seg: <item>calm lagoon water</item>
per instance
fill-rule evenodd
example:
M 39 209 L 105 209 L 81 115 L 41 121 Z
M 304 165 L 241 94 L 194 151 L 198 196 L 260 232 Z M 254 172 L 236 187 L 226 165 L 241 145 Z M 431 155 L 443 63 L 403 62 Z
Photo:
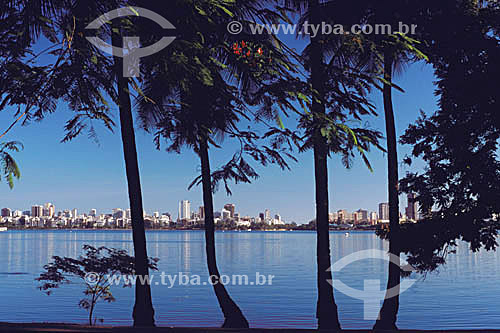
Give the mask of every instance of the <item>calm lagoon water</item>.
M 285 328 L 315 328 L 315 232 L 217 232 L 216 237 L 220 274 L 248 274 L 251 282 L 257 273 L 274 276 L 273 284 L 261 286 L 252 285 L 228 286 L 228 290 L 247 317 L 252 327 Z M 131 231 L 9 231 L 0 233 L 0 321 L 21 322 L 61 322 L 86 323 L 87 313 L 76 306 L 81 296 L 82 284 L 65 285 L 48 296 L 37 289 L 37 283 L 34 279 L 53 255 L 74 257 L 80 254 L 83 244 L 121 248 L 132 250 Z M 469 253 L 466 246 L 461 245 L 455 255 L 450 255 L 448 264 L 437 273 L 429 275 L 425 280 L 416 276 L 417 282 L 401 296 L 399 327 L 418 329 L 500 328 L 500 254 L 492 252 Z M 157 324 L 164 326 L 221 326 L 223 319 L 211 286 L 207 285 L 165 286 L 152 284 L 152 288 Z M 167 274 L 197 274 L 204 277 L 208 275 L 205 260 L 203 231 L 151 231 L 147 233 L 149 255 L 160 258 L 159 269 Z M 356 289 L 363 289 L 364 279 L 381 279 L 385 285 L 387 265 L 384 260 L 366 259 L 349 265 L 333 277 Z M 387 249 L 387 244 L 370 232 L 352 232 L 348 238 L 344 233 L 331 232 L 331 241 L 333 260 L 357 251 L 367 249 Z M 133 289 L 115 287 L 114 292 L 117 302 L 109 304 L 101 303 L 96 306 L 97 318 L 102 318 L 107 325 L 131 325 L 131 311 L 133 304 Z M 346 328 L 370 328 L 374 322 L 363 319 L 363 303 L 336 291 L 336 300 L 339 307 L 341 324 Z

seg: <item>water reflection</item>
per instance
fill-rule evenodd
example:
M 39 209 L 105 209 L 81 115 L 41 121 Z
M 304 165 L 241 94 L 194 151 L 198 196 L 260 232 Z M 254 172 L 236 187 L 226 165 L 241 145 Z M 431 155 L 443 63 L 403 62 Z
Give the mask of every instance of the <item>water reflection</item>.
M 228 286 L 228 290 L 241 307 L 253 327 L 287 327 L 308 328 L 315 327 L 316 277 L 315 232 L 216 232 L 216 245 L 219 267 L 222 274 L 247 274 L 251 282 L 257 273 L 275 276 L 273 286 Z M 6 273 L 24 272 L 29 274 L 0 274 L 0 292 L 3 296 L 0 306 L 3 321 L 61 321 L 85 323 L 86 312 L 77 308 L 77 304 L 81 294 L 81 285 L 64 286 L 49 297 L 39 291 L 33 279 L 39 274 L 42 268 L 54 255 L 75 257 L 82 253 L 82 244 L 122 248 L 133 252 L 131 231 L 10 231 L 0 234 L 1 272 Z M 401 307 L 398 325 L 402 328 L 431 329 L 454 328 L 500 328 L 500 299 L 496 296 L 500 290 L 495 278 L 500 272 L 500 255 L 495 252 L 470 253 L 466 246 L 460 246 L 455 255 L 450 255 L 446 266 L 425 280 L 420 280 L 401 296 Z M 153 284 L 152 289 L 158 324 L 173 326 L 216 326 L 222 324 L 222 316 L 211 286 L 177 285 L 173 288 Z M 160 258 L 159 269 L 167 274 L 185 273 L 207 277 L 204 235 L 203 231 L 152 231 L 147 233 L 149 256 Z M 355 232 L 346 237 L 344 233 L 331 233 L 332 261 L 354 252 L 371 248 L 387 250 L 387 244 L 369 232 Z M 334 277 L 354 288 L 363 289 L 363 279 L 379 279 L 385 283 L 388 265 L 383 261 L 369 259 L 350 264 Z M 133 289 L 115 289 L 116 303 L 99 305 L 97 318 L 103 318 L 105 324 L 131 324 L 130 314 L 133 303 Z M 340 310 L 340 318 L 344 328 L 370 328 L 373 322 L 363 321 L 363 306 L 361 302 L 336 291 L 335 297 Z

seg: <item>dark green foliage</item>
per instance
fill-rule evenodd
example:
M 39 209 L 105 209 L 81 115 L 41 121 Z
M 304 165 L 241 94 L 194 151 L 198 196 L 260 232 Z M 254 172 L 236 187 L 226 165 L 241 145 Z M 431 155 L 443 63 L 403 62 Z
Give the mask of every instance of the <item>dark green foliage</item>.
M 163 138 L 168 142 L 168 151 L 180 152 L 181 147 L 188 147 L 198 151 L 200 141 L 207 139 L 211 147 L 220 148 L 224 139 L 233 139 L 240 143 L 241 149 L 234 153 L 227 163 L 213 173 L 214 190 L 219 182 L 223 182 L 229 194 L 228 181 L 249 182 L 258 175 L 244 155 L 264 165 L 277 164 L 282 168 L 289 168 L 286 158 L 294 158 L 284 149 L 273 144 L 261 145 L 261 139 L 269 138 L 260 136 L 252 129 L 242 130 L 239 123 L 253 121 L 261 122 L 269 120 L 279 122 L 278 110 L 284 110 L 292 105 L 287 97 L 277 95 L 284 94 L 285 77 L 290 77 L 286 69 L 292 67 L 281 49 L 282 43 L 268 36 L 256 36 L 243 33 L 236 38 L 227 32 L 227 24 L 237 17 L 247 26 L 256 17 L 269 22 L 278 18 L 279 14 L 273 13 L 257 2 L 248 1 L 231 3 L 212 1 L 201 1 L 193 8 L 188 2 L 175 3 L 177 10 L 173 12 L 159 5 L 151 8 L 166 17 L 175 25 L 179 33 L 175 43 L 153 59 L 145 59 L 145 78 L 142 82 L 141 93 L 139 97 L 139 112 L 144 128 L 156 132 L 156 143 L 159 148 Z M 256 54 L 263 62 L 257 67 L 245 57 L 234 52 L 235 45 L 245 45 L 245 49 L 262 50 L 262 55 Z M 200 183 L 201 177 L 196 178 L 192 185 Z
M 14 184 L 14 178 L 20 179 L 21 174 L 19 168 L 16 162 L 9 152 L 10 151 L 18 152 L 23 149 L 23 145 L 19 142 L 8 142 L 4 143 L 0 143 L 0 180 L 5 179 L 11 189 L 13 188 Z
M 46 6 L 39 6 L 36 1 L 3 1 L 0 5 L 0 111 L 15 110 L 15 120 L 9 125 L 2 124 L 0 131 L 0 139 L 6 135 L 14 125 L 24 118 L 24 122 L 30 117 L 32 112 L 38 113 L 51 112 L 55 111 L 55 97 L 53 93 L 47 91 L 49 78 L 51 74 L 52 66 L 41 66 L 36 64 L 37 58 L 48 51 L 46 50 L 37 54 L 33 51 L 32 46 L 41 33 L 48 34 L 50 29 L 49 24 L 43 19 L 52 11 Z
M 125 287 L 130 287 L 131 283 L 130 278 L 136 274 L 135 269 L 135 258 L 128 255 L 127 251 L 113 248 L 102 247 L 96 248 L 90 245 L 83 245 L 84 254 L 75 259 L 73 258 L 54 256 L 52 262 L 44 266 L 44 271 L 36 280 L 42 283 L 38 288 L 50 295 L 53 289 L 58 288 L 63 284 L 74 283 L 72 277 L 83 280 L 85 287 L 84 292 L 85 298 L 80 300 L 79 306 L 89 311 L 89 324 L 92 325 L 96 323 L 92 320 L 96 303 L 100 300 L 108 302 L 116 301 L 111 292 L 111 288 L 118 280 Z M 157 270 L 157 263 L 159 259 L 155 258 L 148 258 L 148 264 L 150 269 Z M 125 277 L 124 279 L 117 280 L 112 278 Z
M 85 26 L 94 18 L 112 8 L 117 8 L 118 3 L 110 1 L 105 5 L 100 5 L 96 2 L 46 1 L 2 2 L 2 18 L 0 28 L 3 44 L 0 49 L 0 111 L 9 106 L 17 107 L 16 119 L 8 129 L 21 120 L 26 123 L 33 119 L 41 120 L 49 113 L 55 112 L 58 99 L 68 103 L 71 110 L 77 113 L 66 125 L 67 134 L 62 141 L 68 141 L 87 129 L 90 136 L 96 138 L 92 120 L 101 120 L 110 130 L 114 124 L 108 113 L 110 107 L 103 97 L 106 95 L 116 102 L 116 94 L 113 88 L 109 68 L 112 64 L 107 57 L 101 55 L 85 38 Z M 33 46 L 42 36 L 49 40 L 50 46 L 38 53 L 33 52 Z M 39 65 L 42 55 L 49 64 L 44 66 Z
M 429 116 L 422 114 L 418 121 L 407 129 L 401 139 L 401 143 L 413 145 L 412 155 L 404 159 L 410 166 L 414 160 L 423 160 L 426 166 L 422 172 L 409 172 L 401 182 L 401 191 L 416 193 L 423 219 L 418 224 L 402 225 L 403 251 L 409 254 L 408 261 L 422 272 L 432 271 L 446 262 L 446 256 L 454 251 L 458 240 L 469 242 L 472 252 L 483 248 L 490 250 L 497 248 L 496 238 L 500 227 L 496 216 L 500 211 L 500 166 L 497 153 L 500 125 L 498 114 L 500 92 L 493 83 L 500 73 L 500 67 L 496 60 L 500 55 L 498 28 L 500 13 L 498 2 L 488 1 L 481 3 L 474 1 L 446 1 L 429 7 L 429 13 L 421 32 L 437 77 L 437 87 L 436 94 L 439 98 L 439 109 Z M 441 29 L 444 18 L 453 24 L 451 28 Z

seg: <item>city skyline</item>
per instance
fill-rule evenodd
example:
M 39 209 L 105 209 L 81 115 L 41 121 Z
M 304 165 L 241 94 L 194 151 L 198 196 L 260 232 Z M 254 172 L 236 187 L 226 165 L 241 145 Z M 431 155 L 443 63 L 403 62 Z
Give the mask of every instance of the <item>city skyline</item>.
M 67 208 L 56 210 L 56 206 L 52 203 L 46 203 L 42 205 L 36 204 L 30 206 L 29 208 L 17 209 L 0 206 L 0 217 L 20 215 L 28 215 L 32 217 L 53 217 L 63 215 L 75 218 L 79 216 L 95 216 L 110 215 L 115 216 L 118 211 L 126 212 L 129 219 L 130 209 L 118 207 L 112 208 L 102 211 L 92 208 L 87 211 L 76 208 L 71 209 Z M 378 204 L 378 210 L 365 209 L 360 208 L 354 211 L 350 211 L 346 209 L 330 210 L 330 221 L 344 220 L 365 221 L 381 220 L 386 222 L 389 218 L 389 206 L 387 202 L 382 202 Z M 144 216 L 152 216 L 156 217 L 168 215 L 170 219 L 179 221 L 191 219 L 193 214 L 202 219 L 204 218 L 204 208 L 203 204 L 191 206 L 191 201 L 183 199 L 178 202 L 178 208 L 177 217 L 171 212 L 164 210 L 144 211 Z M 235 203 L 226 203 L 220 209 L 216 208 L 214 210 L 216 217 L 227 217 L 231 218 L 240 217 L 258 217 L 264 220 L 268 220 L 272 218 L 282 220 L 282 216 L 281 212 L 267 208 L 262 209 L 257 214 L 240 213 Z M 412 192 L 407 195 L 407 205 L 404 209 L 405 213 L 404 215 L 400 212 L 400 216 L 404 216 L 408 218 L 412 220 L 419 220 L 418 204 L 414 202 L 415 196 Z M 311 217 L 308 221 L 296 221 L 288 220 L 299 224 L 306 224 L 315 218 Z

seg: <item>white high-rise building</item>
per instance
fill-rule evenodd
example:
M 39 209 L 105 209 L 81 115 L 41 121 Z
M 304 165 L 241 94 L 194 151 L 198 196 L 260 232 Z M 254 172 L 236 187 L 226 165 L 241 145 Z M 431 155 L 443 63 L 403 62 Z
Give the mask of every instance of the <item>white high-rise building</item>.
M 76 208 L 75 207 L 72 211 L 72 218 L 77 218 L 78 213 Z
M 344 223 L 348 221 L 349 220 L 348 215 L 349 215 L 347 211 L 345 210 L 338 210 L 337 215 L 337 219 L 340 223 Z
M 188 200 L 183 200 L 179 202 L 179 220 L 186 220 L 190 219 L 191 215 L 190 205 L 190 201 Z
M 55 215 L 55 206 L 51 203 L 47 203 L 44 205 L 43 212 L 43 216 L 52 217 Z
M 223 221 L 224 220 L 226 220 L 230 218 L 231 217 L 231 213 L 230 211 L 226 209 L 222 209 L 221 213 Z
M 329 213 L 329 222 L 332 223 L 337 223 L 338 221 L 338 213 L 336 212 L 332 212 L 334 213 Z
M 278 225 L 282 225 L 286 223 L 282 220 L 280 213 L 276 214 L 272 222 L 272 224 Z

